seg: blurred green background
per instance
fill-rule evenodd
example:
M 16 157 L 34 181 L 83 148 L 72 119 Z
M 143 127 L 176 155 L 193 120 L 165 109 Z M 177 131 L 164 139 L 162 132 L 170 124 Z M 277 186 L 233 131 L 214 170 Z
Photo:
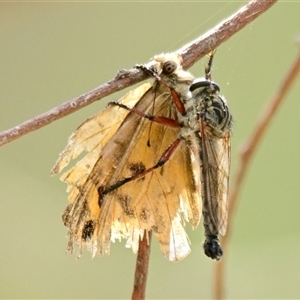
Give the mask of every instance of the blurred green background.
M 90 90 L 113 77 L 119 69 L 130 68 L 136 64 L 146 62 L 155 54 L 179 49 L 232 14 L 247 2 L 187 2 L 98 3 L 0 3 L 0 130 L 5 130 Z M 93 258 L 86 250 L 78 262 L 75 255 L 65 255 L 66 231 L 61 221 L 61 214 L 67 204 L 66 186 L 57 177 L 51 178 L 49 172 L 72 131 L 88 117 L 103 108 L 106 101 L 117 99 L 126 92 L 122 91 L 77 112 L 48 126 L 0 148 L 0 298 L 130 298 L 132 292 L 135 255 L 121 243 L 113 244 L 111 256 Z M 299 79 L 274 119 L 255 156 L 242 191 L 229 248 L 227 252 L 226 291 L 228 298 L 300 298 L 300 241 L 299 124 L 299 109 L 300 87 Z M 247 27 L 218 48 L 214 63 L 213 78 L 220 86 L 230 105 L 235 121 L 232 143 L 232 179 L 235 174 L 239 148 L 247 138 L 267 102 L 275 93 L 298 51 L 295 40 L 300 33 L 300 4 L 281 1 Z M 192 242 L 192 253 L 180 263 L 169 263 L 162 255 L 155 240 L 152 245 L 147 295 L 148 299 L 191 299 L 212 297 L 214 265 L 202 252 L 203 232 L 201 226 L 193 232 L 188 225 L 188 233 Z M 201 60 L 190 71 L 197 77 L 202 76 L 205 60 Z

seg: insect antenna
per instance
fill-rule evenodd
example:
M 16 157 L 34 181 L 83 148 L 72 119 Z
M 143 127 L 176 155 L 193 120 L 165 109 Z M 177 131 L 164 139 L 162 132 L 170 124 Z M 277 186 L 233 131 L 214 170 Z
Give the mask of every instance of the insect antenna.
M 212 81 L 211 72 L 213 62 L 214 54 L 216 53 L 216 49 L 212 50 L 207 56 L 209 57 L 209 60 L 207 66 L 205 68 L 205 78 L 208 80 Z

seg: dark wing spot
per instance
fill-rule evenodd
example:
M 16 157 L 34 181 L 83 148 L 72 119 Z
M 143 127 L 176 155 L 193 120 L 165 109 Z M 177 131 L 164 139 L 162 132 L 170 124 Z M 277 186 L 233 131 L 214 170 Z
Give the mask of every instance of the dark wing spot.
M 94 223 L 92 220 L 90 220 L 86 222 L 82 231 L 82 239 L 85 241 L 91 239 L 92 236 L 95 228 Z
M 140 219 L 141 221 L 146 223 L 148 220 L 150 216 L 150 213 L 148 209 L 143 209 L 141 213 L 140 214 Z
M 124 212 L 128 217 L 135 218 L 134 210 L 130 207 L 130 202 L 131 198 L 127 195 L 117 195 L 117 198 L 121 206 L 124 211 Z
M 132 176 L 135 176 L 144 172 L 146 169 L 145 165 L 141 162 L 136 162 L 138 163 L 130 163 L 129 165 L 129 169 L 131 173 Z
M 159 172 L 161 176 L 164 176 L 164 166 L 161 166 L 160 171 Z
M 159 215 L 156 215 L 156 224 L 151 227 L 151 229 L 152 229 L 154 233 L 161 234 L 164 230 L 165 232 L 166 227 L 166 223 L 164 219 L 161 215 L 157 214 Z
M 151 228 L 154 233 L 159 233 L 158 230 L 158 226 L 157 225 L 153 225 Z
M 70 203 L 65 210 L 62 215 L 62 218 L 64 226 L 69 227 L 70 223 L 71 223 L 70 212 L 72 208 L 72 205 L 74 205 Z
M 103 196 L 104 198 L 103 192 L 104 188 L 100 186 L 98 189 L 98 205 L 100 209 L 101 207 L 101 206 L 103 202 Z

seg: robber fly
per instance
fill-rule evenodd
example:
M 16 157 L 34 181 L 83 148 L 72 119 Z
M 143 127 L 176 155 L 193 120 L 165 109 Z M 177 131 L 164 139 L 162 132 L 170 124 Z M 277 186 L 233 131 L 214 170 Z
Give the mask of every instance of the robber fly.
M 230 153 L 230 132 L 232 119 L 225 100 L 219 93 L 220 89 L 210 78 L 213 53 L 205 70 L 205 78 L 193 82 L 193 76 L 182 69 L 180 56 L 173 53 L 154 56 L 155 68 L 140 67 L 155 78 L 153 85 L 144 84 L 131 91 L 118 101 L 110 103 L 106 109 L 88 119 L 76 129 L 69 139 L 67 147 L 60 155 L 51 173 L 56 175 L 72 160 L 84 151 L 88 152 L 82 160 L 61 176 L 61 180 L 68 184 L 69 204 L 63 214 L 63 222 L 68 229 L 69 239 L 68 249 L 73 251 L 73 241 L 79 246 L 78 257 L 85 245 L 94 255 L 110 254 L 110 243 L 123 238 L 127 240 L 126 246 L 137 252 L 139 240 L 151 230 L 156 236 L 163 254 L 171 261 L 183 259 L 190 251 L 190 243 L 184 228 L 186 220 L 196 229 L 202 213 L 206 239 L 204 243 L 205 254 L 214 259 L 221 259 L 222 252 L 219 242 L 219 234 L 225 234 L 227 219 L 227 206 Z
M 200 157 L 200 168 L 203 221 L 206 239 L 203 246 L 206 255 L 214 259 L 219 260 L 223 253 L 219 241 L 218 234 L 225 235 L 227 226 L 229 173 L 230 167 L 230 137 L 232 125 L 232 116 L 230 112 L 225 98 L 219 95 L 220 89 L 218 85 L 211 80 L 211 70 L 213 58 L 215 51 L 211 52 L 208 64 L 205 70 L 205 79 L 201 79 L 194 81 L 190 88 L 192 94 L 193 108 L 193 114 L 188 117 L 189 123 L 194 133 L 193 138 Z

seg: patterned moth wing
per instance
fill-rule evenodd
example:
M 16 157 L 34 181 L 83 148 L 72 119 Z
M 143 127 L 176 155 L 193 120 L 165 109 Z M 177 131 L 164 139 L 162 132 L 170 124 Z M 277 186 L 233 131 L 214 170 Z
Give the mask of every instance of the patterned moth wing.
M 82 247 L 86 246 L 93 254 L 109 254 L 111 241 L 126 239 L 126 246 L 137 252 L 139 240 L 151 230 L 156 236 L 163 254 L 171 261 L 180 260 L 190 253 L 189 241 L 184 228 L 185 220 L 191 223 L 193 229 L 198 225 L 201 214 L 200 171 L 200 154 L 191 147 L 189 119 L 179 113 L 172 98 L 170 87 L 175 90 L 184 105 L 190 107 L 191 94 L 189 90 L 193 80 L 192 75 L 182 69 L 180 55 L 170 53 L 154 57 L 157 73 L 163 81 L 155 80 L 152 85 L 144 84 L 131 91 L 114 105 L 109 105 L 106 109 L 85 121 L 70 137 L 66 148 L 60 155 L 58 160 L 52 170 L 52 174 L 57 174 L 82 152 L 87 151 L 86 156 L 73 167 L 61 176 L 61 180 L 68 184 L 69 204 L 63 214 L 63 222 L 68 229 L 69 239 L 68 249 L 72 251 L 74 241 L 79 247 L 78 255 L 81 255 Z M 165 163 L 153 168 L 159 162 L 170 145 L 180 138 L 181 141 Z M 181 126 L 167 126 L 164 121 L 154 122 L 150 119 L 136 113 L 141 111 L 145 115 L 159 117 L 177 122 Z M 167 67 L 170 61 L 175 68 L 170 71 Z

